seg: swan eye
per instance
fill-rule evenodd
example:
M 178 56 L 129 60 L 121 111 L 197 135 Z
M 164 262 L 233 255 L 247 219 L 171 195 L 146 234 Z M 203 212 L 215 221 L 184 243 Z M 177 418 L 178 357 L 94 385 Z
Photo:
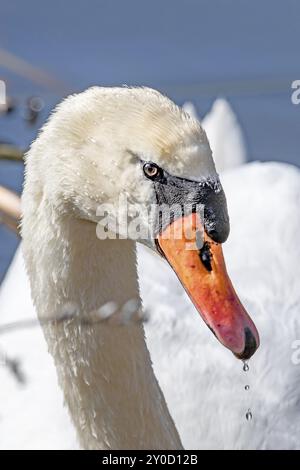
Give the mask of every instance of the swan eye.
M 149 163 L 147 163 L 144 164 L 143 169 L 144 173 L 147 177 L 152 179 L 159 175 L 161 170 L 160 169 L 156 164 L 147 162 Z

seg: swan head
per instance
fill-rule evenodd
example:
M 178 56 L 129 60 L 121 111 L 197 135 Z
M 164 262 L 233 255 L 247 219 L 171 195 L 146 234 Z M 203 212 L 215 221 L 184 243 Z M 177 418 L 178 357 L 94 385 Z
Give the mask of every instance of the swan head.
M 255 326 L 237 298 L 226 271 L 221 246 L 229 235 L 229 221 L 225 196 L 215 168 L 210 147 L 205 133 L 198 122 L 167 98 L 154 90 L 146 88 L 107 88 L 93 87 L 82 93 L 70 96 L 59 105 L 39 135 L 27 157 L 27 187 L 32 179 L 36 198 L 45 198 L 61 216 L 70 216 L 92 221 L 98 226 L 94 234 L 101 238 L 114 236 L 127 237 L 143 242 L 165 257 L 175 271 L 206 323 L 220 341 L 238 357 L 248 359 L 259 346 L 259 338 Z

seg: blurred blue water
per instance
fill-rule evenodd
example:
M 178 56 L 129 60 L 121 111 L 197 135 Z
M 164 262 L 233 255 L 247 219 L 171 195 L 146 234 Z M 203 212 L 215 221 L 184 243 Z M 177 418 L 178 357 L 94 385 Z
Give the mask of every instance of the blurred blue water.
M 200 115 L 204 115 L 217 95 L 224 95 L 229 99 L 243 126 L 246 136 L 250 159 L 281 160 L 299 165 L 300 123 L 300 106 L 291 105 L 291 81 L 300 79 L 298 42 L 299 34 L 300 4 L 297 0 L 273 1 L 195 0 L 166 0 L 162 1 L 120 0 L 73 0 L 48 2 L 12 0 L 1 5 L 0 46 L 38 66 L 64 81 L 69 91 L 82 89 L 92 84 L 144 84 L 160 89 L 181 105 L 186 99 L 194 101 Z M 53 106 L 61 98 L 60 93 L 52 93 L 0 67 L 0 77 L 7 81 L 8 91 L 17 98 L 21 106 L 28 94 L 40 93 L 47 104 L 39 125 Z M 0 138 L 8 139 L 26 148 L 34 137 L 37 129 L 27 127 L 17 111 L 8 118 L 0 117 Z M 0 183 L 20 191 L 22 179 L 22 165 L 0 162 Z M 0 227 L 0 278 L 4 273 L 17 241 Z

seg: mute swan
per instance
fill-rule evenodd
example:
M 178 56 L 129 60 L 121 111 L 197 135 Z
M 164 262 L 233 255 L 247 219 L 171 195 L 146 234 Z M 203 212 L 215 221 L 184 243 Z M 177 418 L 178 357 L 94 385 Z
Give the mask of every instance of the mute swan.
M 139 295 L 136 270 L 135 242 L 131 240 L 98 240 L 96 236 L 97 210 L 100 203 L 116 202 L 120 195 L 127 194 L 131 200 L 149 207 L 156 201 L 160 204 L 179 204 L 179 211 L 170 222 L 163 211 L 162 219 L 144 217 L 139 224 L 155 237 L 147 240 L 149 246 L 165 255 L 206 322 L 219 340 L 239 358 L 248 359 L 260 344 L 256 328 L 239 301 L 226 274 L 220 244 L 227 239 L 229 227 L 225 197 L 216 173 L 207 139 L 198 122 L 192 119 L 165 97 L 150 89 L 107 89 L 95 87 L 81 94 L 70 97 L 59 106 L 32 146 L 27 156 L 23 204 L 22 236 L 24 257 L 30 281 L 32 296 L 42 323 L 49 349 L 54 358 L 59 380 L 82 446 L 88 449 L 123 449 L 127 448 L 172 449 L 181 448 L 181 442 L 159 386 L 155 378 L 141 325 L 137 324 L 124 327 L 93 323 L 81 324 L 97 309 L 112 299 L 120 306 Z M 197 212 L 184 213 L 183 218 L 192 234 L 192 242 L 197 243 L 197 224 L 204 226 L 204 243 L 201 249 L 186 249 L 187 238 L 181 225 L 181 207 L 188 202 L 193 209 L 196 203 L 204 204 L 204 217 Z M 76 305 L 78 317 L 61 322 L 57 321 L 66 304 Z M 113 206 L 109 211 L 117 215 Z
M 300 194 L 300 170 L 284 164 L 252 163 L 224 173 L 221 179 L 226 193 L 231 222 L 231 233 L 228 241 L 224 246 L 229 271 L 242 299 L 248 306 L 263 335 L 262 345 L 250 364 L 250 371 L 245 374 L 232 355 L 224 353 L 205 328 L 199 328 L 193 307 L 169 267 L 141 245 L 138 246 L 139 276 L 143 301 L 146 310 L 150 310 L 150 321 L 145 324 L 147 339 L 156 374 L 185 447 L 244 449 L 297 449 L 300 441 L 299 398 L 300 377 L 297 365 L 290 360 L 296 350 L 292 349 L 293 342 L 299 338 L 297 327 L 299 304 L 299 289 L 294 289 L 300 276 L 299 247 L 290 241 L 299 238 L 300 224 L 298 213 Z M 13 358 L 20 358 L 27 382 L 23 387 L 18 386 L 4 367 L 0 368 L 1 380 L 0 399 L 1 405 L 0 448 L 12 448 L 41 449 L 78 448 L 74 428 L 64 407 L 52 362 L 46 351 L 45 343 L 39 328 L 13 331 L 0 337 L 0 349 Z M 0 289 L 0 324 L 33 317 L 34 313 L 20 250 L 19 248 Z M 212 149 L 220 148 L 222 142 L 228 147 L 228 139 L 233 143 L 237 140 L 232 138 L 237 126 L 229 128 L 226 114 L 221 122 L 215 106 L 215 123 L 212 134 L 206 129 Z M 214 136 L 221 135 L 218 126 L 229 129 L 220 142 L 214 142 Z M 253 409 L 253 420 L 246 423 L 244 414 L 250 405 Z M 176 312 L 185 313 L 185 321 L 177 322 Z M 269 227 L 273 237 L 266 236 L 263 226 Z M 245 392 L 244 385 L 250 383 L 250 392 Z M 233 145 L 231 153 L 236 155 L 237 149 Z M 178 349 L 184 352 L 179 361 Z M 173 378 L 177 373 L 176 390 Z M 293 251 L 284 248 L 292 245 Z M 243 208 L 247 206 L 247 218 Z M 173 351 L 177 354 L 174 362 Z

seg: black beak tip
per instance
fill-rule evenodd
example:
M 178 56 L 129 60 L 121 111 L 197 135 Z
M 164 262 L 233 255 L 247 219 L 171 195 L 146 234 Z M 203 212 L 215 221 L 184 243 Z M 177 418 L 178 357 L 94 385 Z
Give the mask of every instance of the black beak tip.
M 255 338 L 250 328 L 246 327 L 244 330 L 245 334 L 245 346 L 243 352 L 239 354 L 234 354 L 237 358 L 245 361 L 251 358 L 251 357 L 255 352 L 256 351 L 258 346 Z

